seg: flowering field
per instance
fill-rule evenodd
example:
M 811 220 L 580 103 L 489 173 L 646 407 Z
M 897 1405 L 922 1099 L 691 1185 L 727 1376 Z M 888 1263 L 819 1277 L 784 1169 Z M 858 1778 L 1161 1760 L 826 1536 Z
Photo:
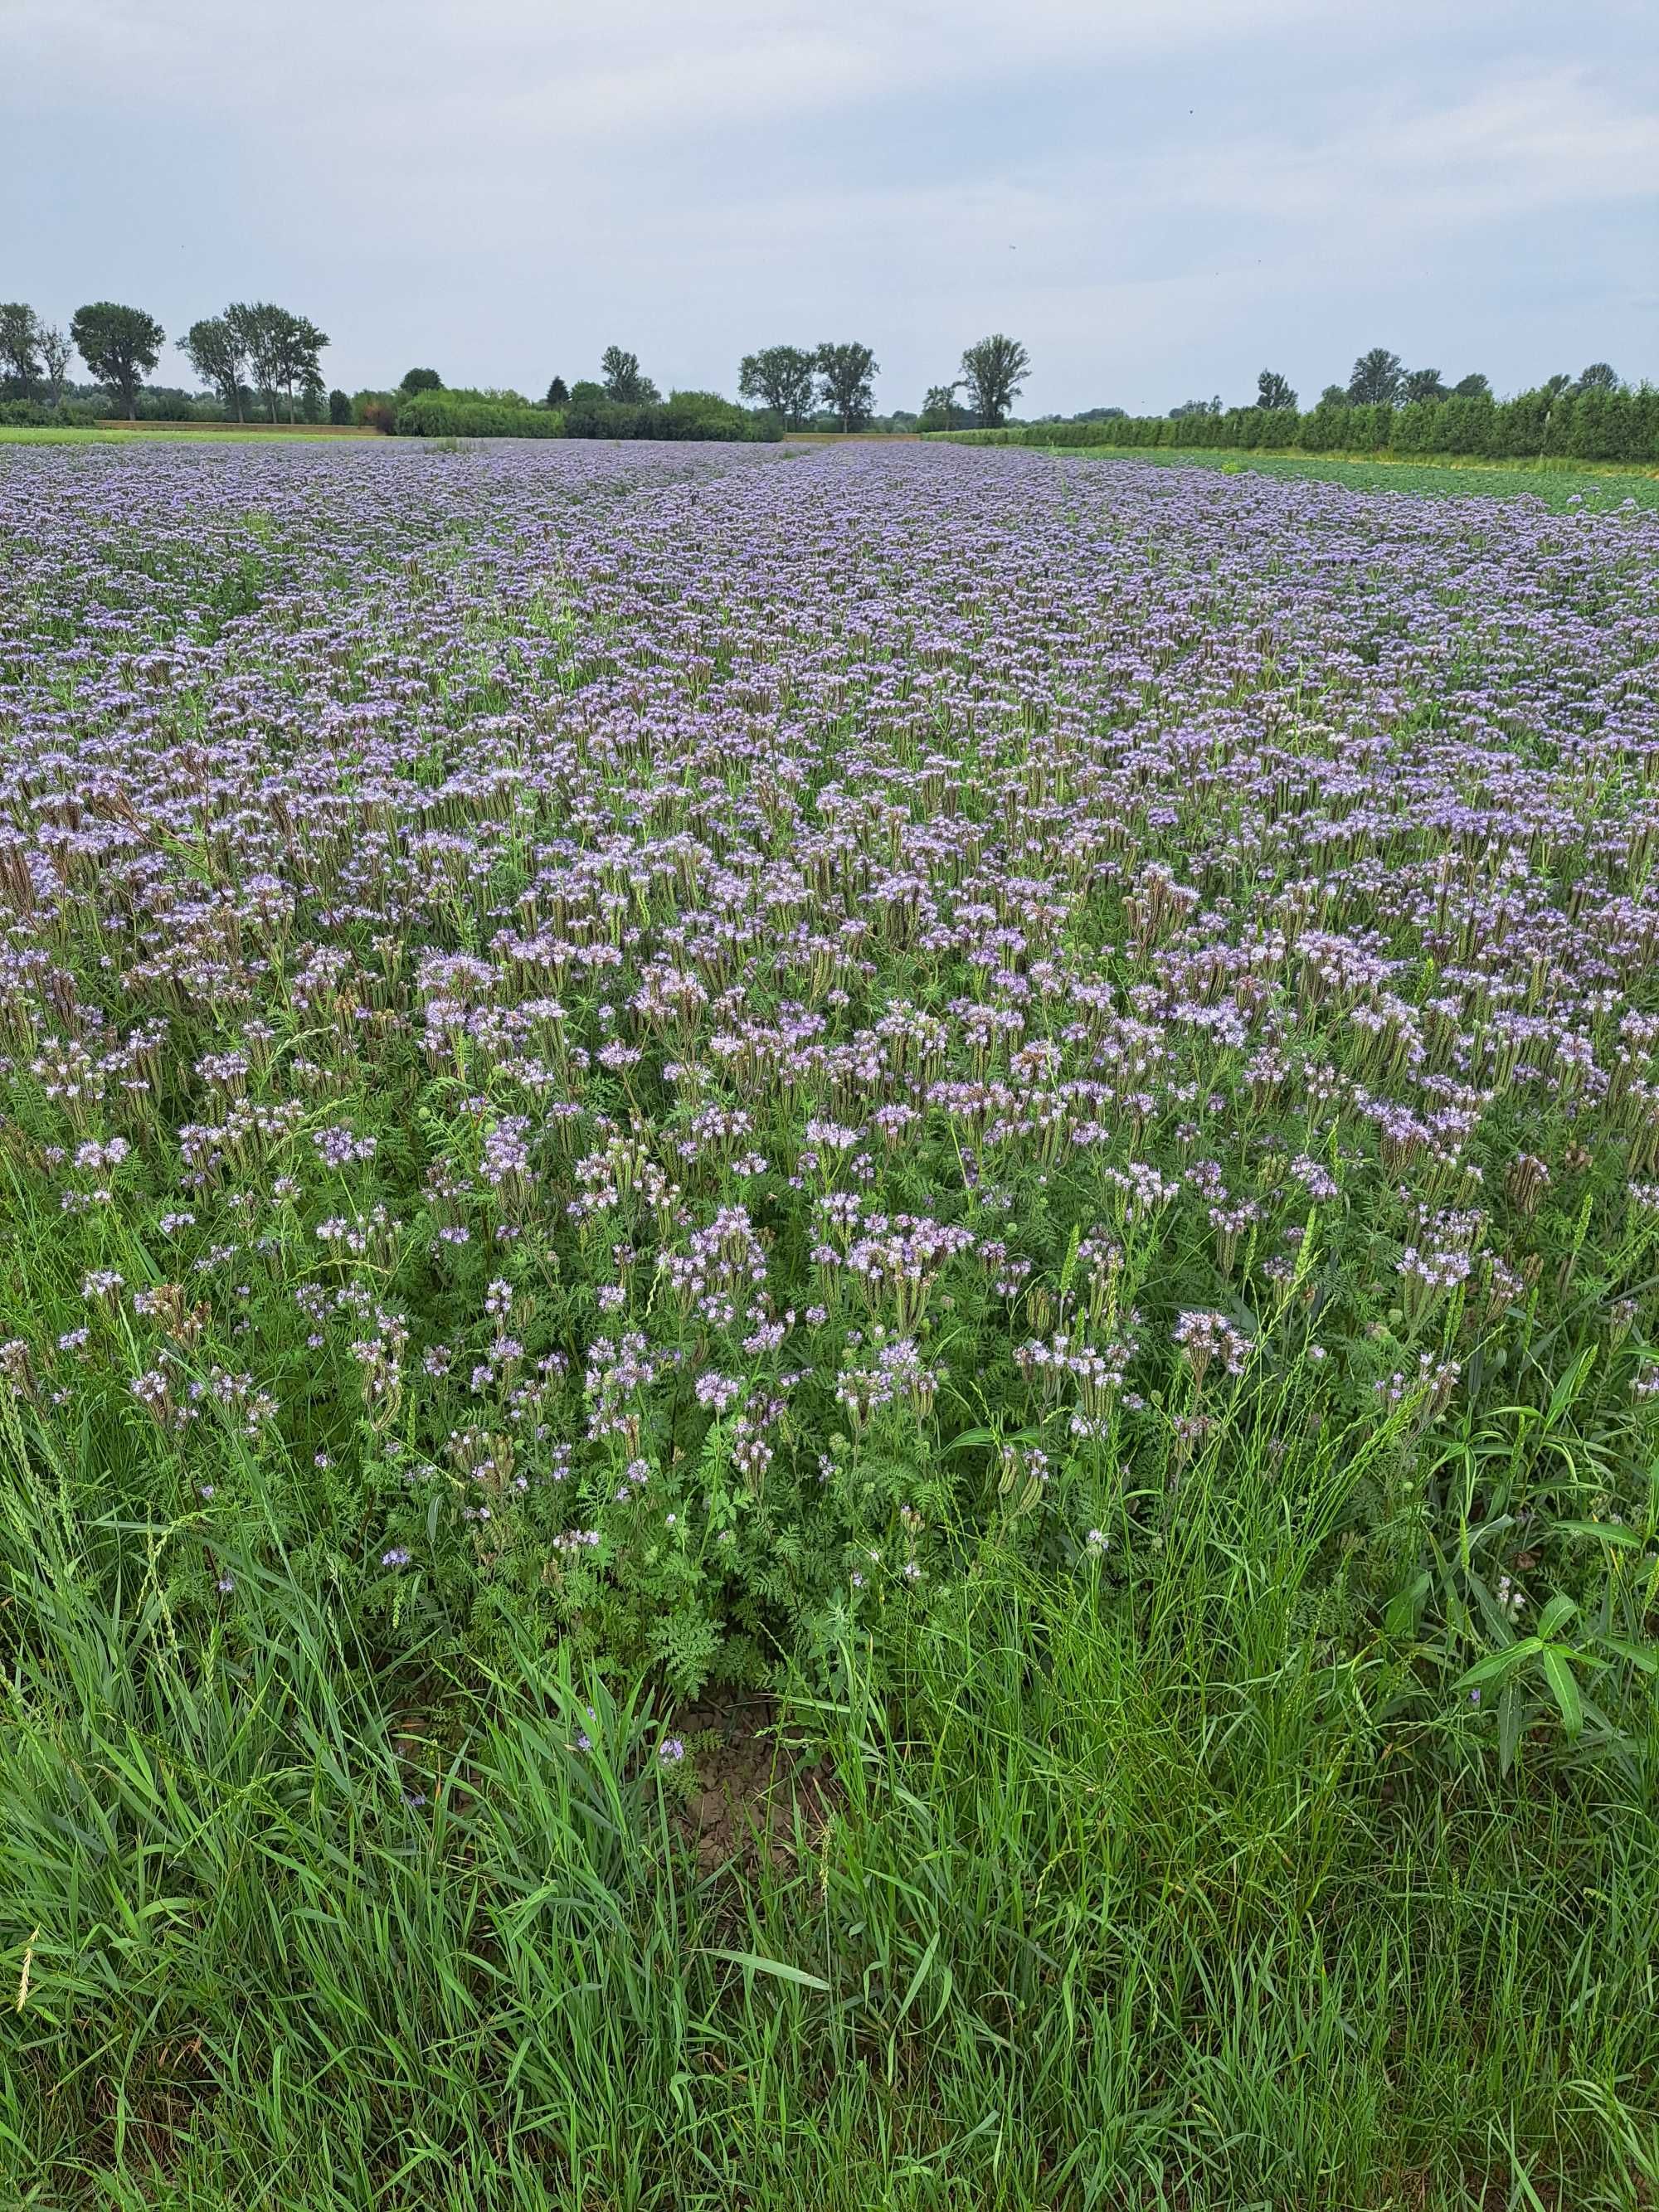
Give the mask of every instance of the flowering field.
M 0 464 L 0 1972 L 18 1983 L 4 2033 L 0 2160 L 88 2203 L 240 2203 L 286 2160 L 295 2204 L 1273 2203 L 1645 2203 L 1659 2183 L 1650 1938 L 1658 1891 L 1652 1635 L 1659 1585 L 1659 514 L 1364 494 L 1327 484 L 945 447 L 811 453 L 550 446 L 449 453 L 341 447 L 11 453 Z M 757 1710 L 775 1753 L 773 1845 L 711 1866 L 694 1814 Z

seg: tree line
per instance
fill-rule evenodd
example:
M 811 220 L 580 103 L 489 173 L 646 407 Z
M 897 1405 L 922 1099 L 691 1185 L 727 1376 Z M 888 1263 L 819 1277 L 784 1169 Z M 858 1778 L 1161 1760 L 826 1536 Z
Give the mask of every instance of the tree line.
M 1226 409 L 1213 402 L 1179 407 L 1163 416 L 1136 417 L 1118 414 L 962 432 L 969 439 L 1031 444 L 1358 453 L 1644 463 L 1659 462 L 1659 388 L 1563 375 L 1506 399 L 1495 398 L 1486 378 L 1465 380 L 1468 390 L 1448 389 L 1443 397 L 1405 398 L 1376 402 L 1352 398 L 1350 386 L 1330 385 L 1310 410 L 1255 403 Z
M 237 302 L 191 325 L 178 343 L 212 398 L 150 391 L 148 408 L 187 416 L 210 410 L 240 423 L 254 412 L 276 421 L 351 422 L 401 434 L 763 439 L 822 425 L 852 433 L 875 424 L 874 384 L 881 371 L 872 347 L 859 340 L 771 344 L 742 356 L 737 379 L 744 409 L 713 392 L 672 391 L 666 400 L 633 350 L 615 343 L 604 349 L 597 377 L 568 384 L 556 374 L 538 402 L 510 389 L 451 390 L 434 368 L 411 368 L 394 391 L 325 392 L 319 359 L 330 340 L 311 319 L 270 301 Z M 1300 413 L 1298 392 L 1281 371 L 1262 369 L 1254 400 L 1230 410 L 1218 396 L 1181 402 L 1161 417 L 1132 417 L 1115 406 L 1037 418 L 1039 433 L 1063 421 L 1088 430 L 1092 442 L 1304 445 L 1346 437 L 1355 449 L 1404 438 L 1407 450 L 1523 452 L 1574 438 L 1588 457 L 1653 459 L 1644 385 L 1632 393 L 1606 361 L 1548 378 L 1536 391 L 1499 403 L 1486 374 L 1475 371 L 1449 385 L 1437 368 L 1407 368 L 1398 353 L 1377 345 L 1357 356 L 1346 383 L 1327 385 L 1314 409 Z M 0 420 L 60 417 L 71 394 L 67 372 L 76 353 L 129 419 L 135 419 L 167 338 L 160 321 L 143 309 L 100 301 L 76 309 L 66 333 L 22 302 L 0 303 Z M 1021 341 L 998 331 L 964 347 L 955 378 L 927 388 L 920 413 L 894 410 L 880 427 L 930 431 L 1002 430 L 1030 373 L 1030 356 Z
M 1331 383 L 1322 390 L 1319 404 L 1322 407 L 1362 406 L 1407 407 L 1455 399 L 1492 400 L 1493 396 L 1489 377 L 1476 371 L 1448 386 L 1438 368 L 1405 368 L 1399 355 L 1380 345 L 1357 357 L 1346 384 Z M 1608 362 L 1598 362 L 1589 364 L 1576 379 L 1565 372 L 1550 377 L 1540 388 L 1553 398 L 1565 393 L 1620 392 L 1624 381 Z M 1259 374 L 1254 407 L 1267 410 L 1296 410 L 1299 394 L 1282 374 L 1265 368 Z M 1224 411 L 1218 395 L 1208 401 L 1188 401 L 1170 410 L 1170 420 L 1221 416 Z
M 739 368 L 739 393 L 776 416 L 786 431 L 809 428 L 817 408 L 829 414 L 844 433 L 866 428 L 874 418 L 873 382 L 880 369 L 871 347 L 861 343 L 821 343 L 813 348 L 776 343 L 744 356 Z M 973 423 L 993 428 L 1002 423 L 1030 373 L 1030 356 L 1022 343 L 998 332 L 965 348 L 956 380 L 928 389 L 919 416 L 908 418 L 921 429 L 945 429 Z M 958 406 L 957 395 L 966 390 L 970 405 Z
M 781 434 L 778 423 L 710 392 L 674 390 L 665 398 L 632 350 L 613 343 L 602 355 L 599 375 L 569 385 L 556 374 L 540 401 L 510 388 L 451 388 L 434 367 L 409 369 L 394 391 L 358 392 L 349 404 L 353 420 L 393 435 L 433 437 L 557 437 L 739 441 L 775 438 Z
M 64 410 L 70 362 L 77 351 L 96 382 L 106 390 L 129 420 L 136 420 L 146 378 L 155 369 L 167 337 L 160 321 L 146 310 L 106 300 L 76 308 L 67 334 L 23 302 L 0 303 L 0 394 L 15 412 L 41 408 L 56 416 Z M 312 320 L 269 301 L 234 302 L 219 315 L 196 321 L 179 344 L 230 420 L 245 421 L 247 407 L 257 404 L 275 422 L 280 398 L 286 399 L 288 419 L 319 419 L 324 386 L 319 359 L 330 340 Z

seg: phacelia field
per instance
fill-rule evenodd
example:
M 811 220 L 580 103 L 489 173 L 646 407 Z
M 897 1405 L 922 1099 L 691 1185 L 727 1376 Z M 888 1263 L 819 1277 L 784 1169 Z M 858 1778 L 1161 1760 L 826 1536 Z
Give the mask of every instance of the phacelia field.
M 380 1648 L 484 1651 L 523 1638 L 685 1701 L 722 1684 L 834 1683 L 848 1652 L 938 1605 L 994 1543 L 1129 1609 L 1197 1510 L 1246 1494 L 1300 1546 L 1310 1664 L 1391 1653 L 1394 1708 L 1510 1761 L 1546 1735 L 1617 1756 L 1647 1678 L 1659 1391 L 1659 516 L 1356 495 L 1334 487 L 927 447 L 793 455 L 551 447 L 451 453 L 349 448 L 17 453 L 0 474 L 0 1149 L 6 1215 L 0 1310 L 9 1447 L 164 1595 L 173 1635 L 228 1639 L 273 1574 L 326 1581 Z

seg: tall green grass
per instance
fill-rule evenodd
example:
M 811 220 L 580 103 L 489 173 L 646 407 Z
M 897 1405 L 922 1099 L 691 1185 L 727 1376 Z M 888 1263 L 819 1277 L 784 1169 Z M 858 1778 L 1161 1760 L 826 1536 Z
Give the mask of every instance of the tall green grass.
M 1352 1474 L 1333 1458 L 1285 1472 L 1260 1434 L 1230 1467 L 1204 1469 L 1150 1554 L 1046 1577 L 991 1544 L 934 1617 L 844 1654 L 840 1694 L 796 1699 L 776 1727 L 780 1776 L 810 1766 L 788 1850 L 700 1868 L 645 1711 L 526 1650 L 485 1669 L 432 1638 L 380 1639 L 344 1617 L 325 1570 L 261 1565 L 263 1529 L 224 1559 L 237 1601 L 206 1645 L 176 1636 L 168 1587 L 191 1532 L 132 1510 L 143 1474 L 103 1436 L 64 1464 L 14 1405 L 6 1422 L 0 1545 L 7 1602 L 6 1760 L 0 1771 L 0 2170 L 6 2202 L 54 2206 L 582 2207 L 1147 2206 L 1644 2205 L 1659 2185 L 1652 1942 L 1659 1906 L 1653 1727 L 1617 1763 L 1540 1754 L 1504 1781 L 1411 1695 L 1410 1668 L 1385 1646 L 1351 1644 L 1309 1573 Z

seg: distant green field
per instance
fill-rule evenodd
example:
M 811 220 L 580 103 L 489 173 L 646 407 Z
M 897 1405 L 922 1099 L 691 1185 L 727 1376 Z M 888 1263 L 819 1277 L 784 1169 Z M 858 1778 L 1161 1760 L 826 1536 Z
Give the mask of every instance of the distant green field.
M 1236 451 L 1056 447 L 1043 449 L 1073 459 L 1145 462 L 1162 466 L 1202 467 L 1226 473 L 1255 472 L 1282 478 L 1319 480 L 1364 490 L 1382 490 L 1429 496 L 1508 498 L 1531 495 L 1558 511 L 1576 503 L 1602 509 L 1631 504 L 1659 509 L 1659 472 L 1632 470 L 1559 469 L 1524 465 L 1346 459 L 1312 456 L 1243 454 Z
M 313 442 L 319 440 L 368 439 L 380 434 L 370 428 L 343 428 L 328 426 L 246 426 L 228 427 L 213 424 L 143 422 L 123 428 L 83 427 L 46 428 L 0 427 L 0 444 L 35 445 L 93 444 L 118 445 L 141 441 L 267 442 Z

